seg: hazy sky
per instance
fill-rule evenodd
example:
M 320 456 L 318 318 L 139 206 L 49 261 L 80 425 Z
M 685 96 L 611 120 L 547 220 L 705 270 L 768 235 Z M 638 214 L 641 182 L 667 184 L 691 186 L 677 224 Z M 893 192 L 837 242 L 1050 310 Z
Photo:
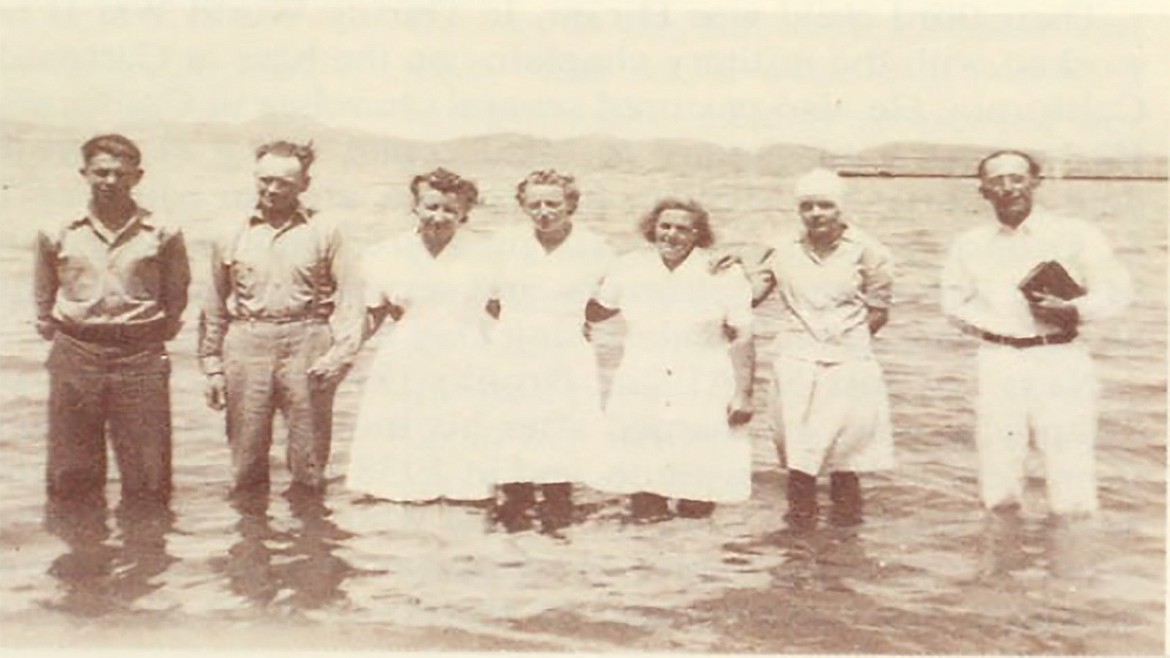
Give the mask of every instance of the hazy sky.
M 635 11 L 444 11 L 365 4 L 288 3 L 284 8 L 236 3 L 136 3 L 35 7 L 2 2 L 0 19 L 0 116 L 102 130 L 149 121 L 244 121 L 272 111 L 308 115 L 329 124 L 428 140 L 508 130 L 555 138 L 597 133 L 629 137 L 683 137 L 752 148 L 772 142 L 795 142 L 847 151 L 896 139 L 995 144 L 1089 153 L 1165 152 L 1170 111 L 1170 16 L 1158 15 L 823 14 L 734 12 L 641 10 Z

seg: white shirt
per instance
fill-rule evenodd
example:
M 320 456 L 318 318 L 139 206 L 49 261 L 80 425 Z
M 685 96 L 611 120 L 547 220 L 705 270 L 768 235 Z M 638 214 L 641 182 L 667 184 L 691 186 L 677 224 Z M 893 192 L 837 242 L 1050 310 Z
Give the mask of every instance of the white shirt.
M 942 273 L 941 285 L 942 307 L 945 314 L 965 327 L 1011 337 L 1026 337 L 1059 333 L 1059 328 L 1036 320 L 1031 313 L 1028 302 L 1017 286 L 1032 269 L 1042 261 L 1055 260 L 1088 292 L 1074 301 L 1082 321 L 1098 320 L 1117 314 L 1129 303 L 1131 295 L 1128 273 L 1116 258 L 1108 241 L 1100 230 L 1088 222 L 1062 216 L 1038 208 L 1015 229 L 997 222 L 971 229 L 959 237 L 952 246 Z
M 527 328 L 522 330 L 530 333 L 563 332 L 579 337 L 586 303 L 597 291 L 601 281 L 615 260 L 615 255 L 602 238 L 584 226 L 574 225 L 568 237 L 553 251 L 547 252 L 534 235 L 531 224 L 505 228 L 494 238 L 493 249 L 492 296 L 501 301 L 500 321 L 509 325 L 516 323 Z
M 780 241 L 767 263 L 776 278 L 778 293 L 786 307 L 776 336 L 781 356 L 829 363 L 835 363 L 858 358 L 871 358 L 871 339 L 867 320 L 869 307 L 888 308 L 892 302 L 893 258 L 889 250 L 873 237 L 855 227 L 848 227 L 842 234 L 833 251 L 825 256 L 818 256 L 807 241 L 807 232 L 800 230 Z

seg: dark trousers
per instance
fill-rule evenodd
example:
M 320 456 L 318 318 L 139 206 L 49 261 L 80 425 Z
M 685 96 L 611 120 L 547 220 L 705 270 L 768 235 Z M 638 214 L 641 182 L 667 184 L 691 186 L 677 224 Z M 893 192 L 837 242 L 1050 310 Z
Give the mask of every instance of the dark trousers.
M 226 431 L 232 455 L 235 489 L 239 491 L 267 487 L 269 483 L 269 454 L 273 438 L 273 422 L 276 411 L 280 410 L 287 429 L 286 462 L 295 484 L 314 489 L 322 489 L 331 448 L 333 403 L 336 386 L 318 387 L 311 382 L 307 372 L 310 366 L 328 350 L 333 340 L 329 324 L 317 321 L 293 322 L 284 324 L 238 321 L 230 324 L 224 343 L 224 366 L 227 391 Z
M 107 439 L 113 449 L 121 481 L 122 501 L 127 504 L 168 500 L 172 489 L 172 436 L 169 388 L 170 364 L 163 343 L 155 342 L 138 345 L 107 346 L 89 343 L 59 333 L 54 337 L 47 364 L 50 381 L 48 412 L 48 452 L 46 466 L 46 481 L 49 499 L 67 499 L 101 495 L 107 480 Z

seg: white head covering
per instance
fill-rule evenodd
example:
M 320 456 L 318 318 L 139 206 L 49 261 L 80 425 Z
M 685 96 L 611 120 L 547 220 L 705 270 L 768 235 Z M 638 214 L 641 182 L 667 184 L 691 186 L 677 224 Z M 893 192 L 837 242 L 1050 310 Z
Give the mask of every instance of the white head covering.
M 795 185 L 795 195 L 798 200 L 813 197 L 819 197 L 831 200 L 840 206 L 844 197 L 845 187 L 844 182 L 837 173 L 823 168 L 819 168 L 811 171 L 798 178 Z

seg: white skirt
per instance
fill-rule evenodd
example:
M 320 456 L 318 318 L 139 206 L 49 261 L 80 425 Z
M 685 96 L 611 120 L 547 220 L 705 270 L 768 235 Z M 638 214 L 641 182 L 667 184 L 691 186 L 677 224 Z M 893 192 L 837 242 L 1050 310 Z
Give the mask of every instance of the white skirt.
M 895 463 L 888 396 L 880 366 L 875 359 L 862 359 L 830 364 L 781 356 L 774 363 L 772 406 L 775 425 L 775 438 L 786 468 L 817 475 L 827 471 L 874 471 L 892 468 Z

